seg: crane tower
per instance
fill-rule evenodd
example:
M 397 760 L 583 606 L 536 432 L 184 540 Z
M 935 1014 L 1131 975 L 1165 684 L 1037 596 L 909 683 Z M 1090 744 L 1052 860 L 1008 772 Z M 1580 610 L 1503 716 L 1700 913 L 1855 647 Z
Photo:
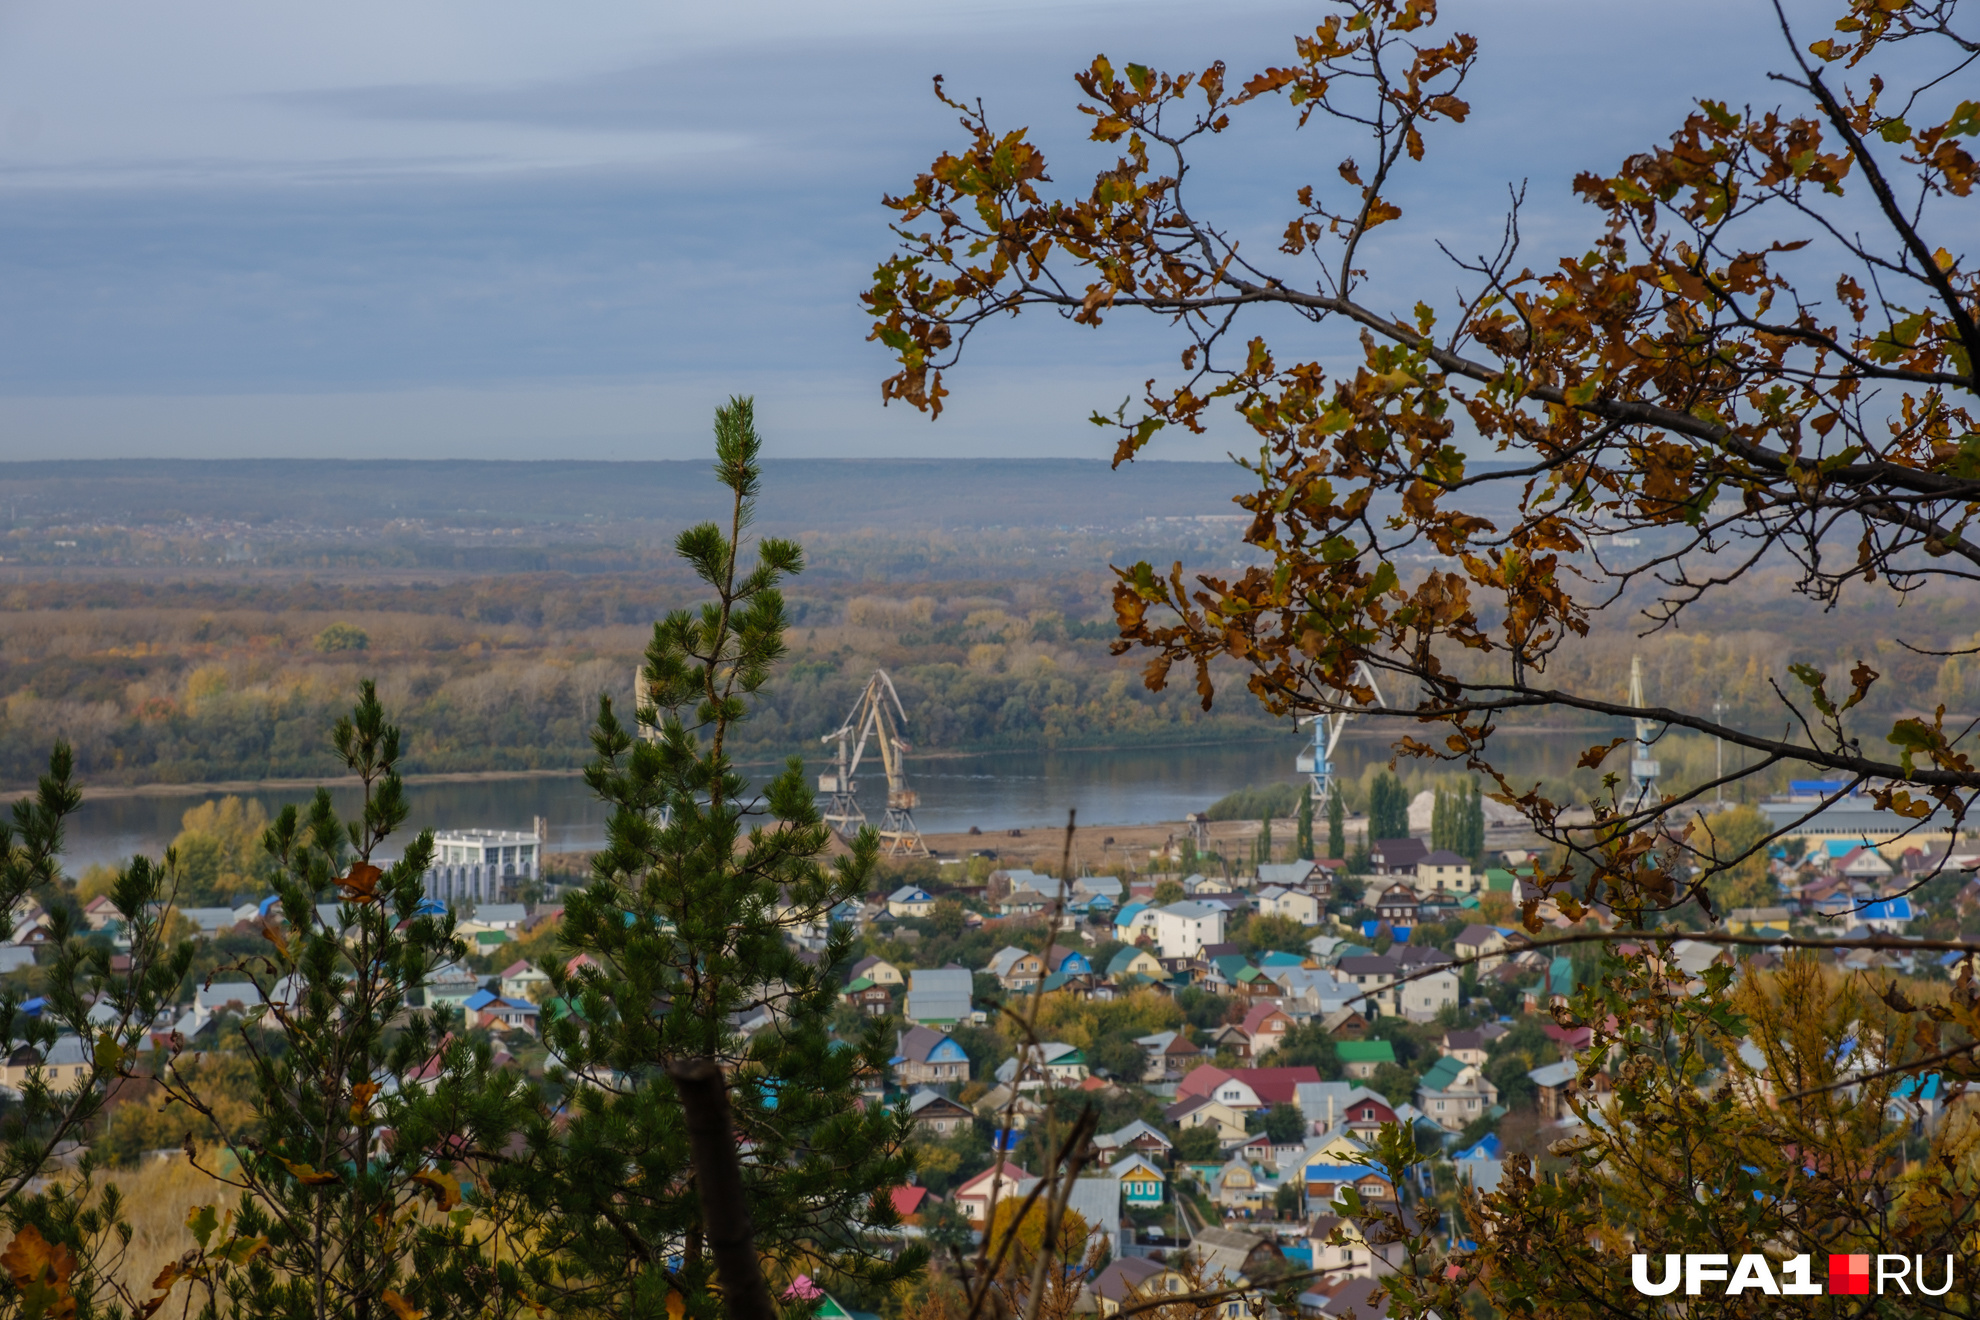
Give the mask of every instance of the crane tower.
M 925 856 L 929 853 L 912 815 L 919 795 L 906 784 L 904 757 L 910 746 L 899 736 L 906 717 L 894 686 L 885 671 L 876 669 L 843 725 L 820 740 L 835 745 L 835 769 L 819 776 L 819 792 L 830 797 L 824 819 L 842 838 L 850 839 L 869 823 L 856 798 L 856 775 L 870 738 L 875 741 L 888 784 L 887 806 L 879 831 L 884 856 Z
M 1639 809 L 1650 802 L 1660 771 L 1659 762 L 1651 757 L 1651 740 L 1655 731 L 1655 721 L 1639 716 L 1634 721 L 1635 739 L 1630 766 L 1630 776 L 1632 787 L 1632 809 Z M 1632 656 L 1629 704 L 1640 711 L 1646 706 L 1640 657 Z
M 1299 753 L 1296 763 L 1298 773 L 1309 775 L 1316 811 L 1324 811 L 1333 785 L 1333 754 L 1346 724 L 1357 713 L 1353 708 L 1343 706 L 1300 718 L 1300 726 L 1310 725 L 1313 730 L 1313 745 Z M 1365 662 L 1358 662 L 1355 672 L 1356 681 L 1367 684 L 1376 706 L 1387 708 L 1371 668 Z

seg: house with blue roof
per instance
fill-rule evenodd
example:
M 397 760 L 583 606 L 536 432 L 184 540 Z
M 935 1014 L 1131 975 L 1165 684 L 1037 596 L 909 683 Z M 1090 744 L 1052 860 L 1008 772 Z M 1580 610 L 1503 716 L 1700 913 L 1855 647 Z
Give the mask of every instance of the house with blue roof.
M 931 911 L 935 900 L 925 889 L 914 885 L 904 885 L 887 895 L 887 910 L 890 915 L 899 918 L 926 918 Z
M 1915 916 L 1908 897 L 1900 897 L 1869 903 L 1854 915 L 1856 923 L 1882 934 L 1891 935 L 1902 935 Z
M 1140 935 L 1153 933 L 1154 927 L 1153 909 L 1148 904 L 1132 901 L 1115 914 L 1113 921 L 1115 938 L 1124 942 L 1133 943 Z
M 960 1045 L 945 1033 L 929 1027 L 918 1025 L 900 1034 L 895 1055 L 889 1061 L 894 1073 L 896 1084 L 904 1089 L 928 1085 L 962 1085 L 970 1080 L 971 1065 L 967 1054 Z
M 1068 977 L 1077 976 L 1090 976 L 1094 973 L 1091 961 L 1083 952 L 1076 949 L 1054 947 L 1050 953 L 1048 964 L 1052 972 Z
M 1921 1135 L 1936 1125 L 1944 1104 L 1944 1089 L 1941 1076 L 1935 1073 L 1924 1077 L 1906 1077 L 1893 1087 L 1887 1106 L 1887 1116 L 1891 1121 L 1909 1126 L 1915 1134 Z

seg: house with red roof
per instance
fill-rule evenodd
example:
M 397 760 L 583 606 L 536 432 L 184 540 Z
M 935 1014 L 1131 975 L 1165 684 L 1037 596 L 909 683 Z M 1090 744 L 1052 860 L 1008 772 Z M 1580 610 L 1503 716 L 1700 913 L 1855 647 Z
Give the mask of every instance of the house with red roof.
M 916 1224 L 920 1222 L 918 1216 L 926 1210 L 941 1203 L 941 1198 L 932 1194 L 927 1187 L 920 1186 L 898 1186 L 890 1189 L 885 1193 L 903 1224 Z
M 1270 1108 L 1274 1104 L 1296 1104 L 1298 1085 L 1321 1082 L 1317 1069 L 1311 1066 L 1223 1069 L 1207 1064 L 1195 1068 L 1177 1084 L 1177 1101 L 1200 1098 L 1213 1098 L 1237 1110 L 1244 1111 Z

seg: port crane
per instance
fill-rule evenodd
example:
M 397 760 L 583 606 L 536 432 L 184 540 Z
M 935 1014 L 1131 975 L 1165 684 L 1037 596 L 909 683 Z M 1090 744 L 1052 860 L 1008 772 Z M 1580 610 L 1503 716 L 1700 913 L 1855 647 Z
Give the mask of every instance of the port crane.
M 1316 812 L 1324 813 L 1334 781 L 1333 754 L 1346 724 L 1357 712 L 1354 707 L 1338 706 L 1332 709 L 1298 718 L 1297 727 L 1312 727 L 1313 744 L 1298 754 L 1296 766 L 1298 772 L 1309 776 Z M 1354 682 L 1365 685 L 1373 696 L 1373 704 L 1384 709 L 1387 705 L 1370 666 L 1363 661 L 1358 663 L 1354 672 Z
M 838 835 L 849 840 L 870 822 L 856 800 L 856 775 L 870 739 L 875 742 L 888 783 L 887 806 L 879 830 L 883 856 L 925 856 L 930 855 L 912 815 L 919 795 L 907 785 L 904 762 L 909 745 L 899 734 L 906 716 L 891 679 L 884 670 L 875 670 L 843 725 L 820 740 L 835 745 L 835 769 L 819 776 L 819 792 L 830 797 L 824 819 Z

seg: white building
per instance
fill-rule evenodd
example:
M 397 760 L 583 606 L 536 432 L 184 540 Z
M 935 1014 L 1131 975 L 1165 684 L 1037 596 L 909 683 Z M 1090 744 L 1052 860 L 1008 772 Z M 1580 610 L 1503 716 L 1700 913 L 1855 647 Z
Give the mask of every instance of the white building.
M 423 878 L 425 896 L 441 902 L 503 903 L 513 896 L 516 885 L 539 877 L 543 840 L 540 834 L 497 830 L 436 831 L 434 862 Z
M 1162 957 L 1196 957 L 1204 944 L 1214 944 L 1223 942 L 1225 912 L 1222 908 L 1198 901 L 1185 901 L 1154 909 L 1154 933 Z

